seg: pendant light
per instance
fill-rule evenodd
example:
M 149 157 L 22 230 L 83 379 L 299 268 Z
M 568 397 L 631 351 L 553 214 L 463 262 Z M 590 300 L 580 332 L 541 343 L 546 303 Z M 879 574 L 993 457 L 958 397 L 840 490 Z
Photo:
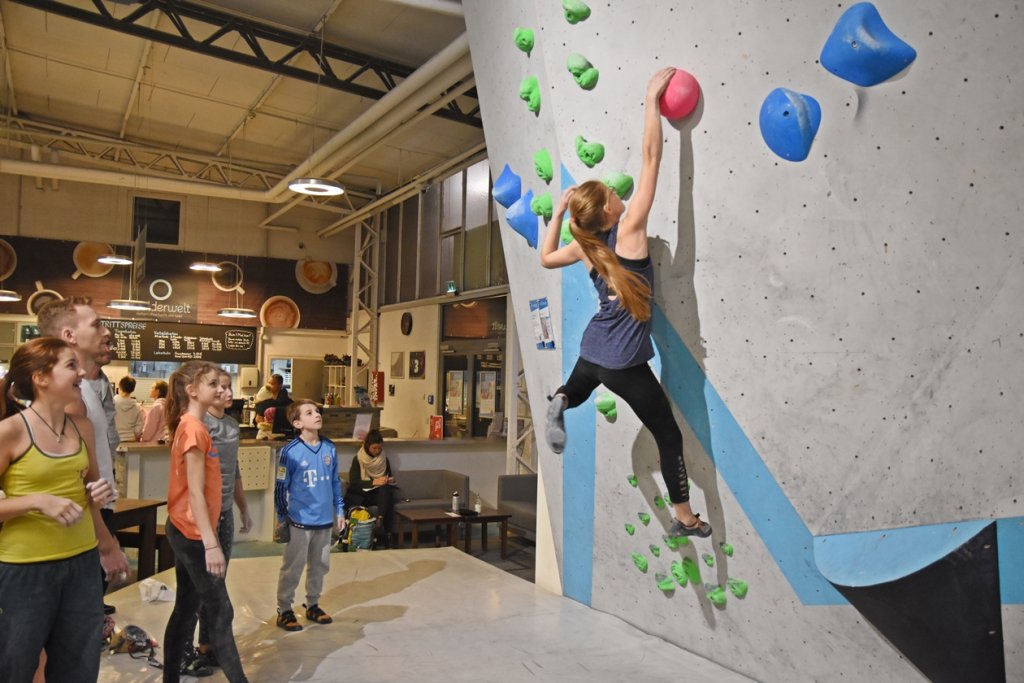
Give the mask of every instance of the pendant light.
M 337 196 L 344 193 L 344 189 L 341 184 L 330 178 L 318 177 L 306 177 L 292 180 L 288 185 L 289 189 L 297 193 L 309 196 Z M 324 60 L 324 38 L 325 24 L 320 29 L 320 51 L 318 63 L 321 69 L 317 77 L 313 118 L 313 133 L 310 148 L 310 156 L 312 157 L 316 139 L 319 108 L 320 78 L 326 64 Z
M 22 300 L 22 296 L 13 290 L 5 289 L 0 289 L 0 302 L 16 302 Z
M 193 262 L 190 266 L 190 269 L 197 272 L 221 272 L 221 267 L 217 264 L 207 260 Z
M 127 299 L 115 299 L 108 302 L 107 307 L 118 310 L 137 311 L 147 311 L 151 310 L 150 302 L 142 300 L 126 298 Z
M 115 253 L 102 256 L 97 259 L 98 264 L 99 263 L 110 265 L 130 265 L 133 263 L 132 259 L 126 256 L 120 255 L 115 252 Z
M 127 260 L 131 266 L 129 277 L 128 298 L 112 299 L 107 304 L 108 308 L 124 311 L 151 311 L 151 301 L 134 298 L 136 285 L 135 281 L 136 269 L 136 264 L 142 255 L 138 249 L 145 249 L 147 226 L 143 225 L 140 230 L 140 234 L 136 238 L 135 246 L 133 250 L 133 258 Z

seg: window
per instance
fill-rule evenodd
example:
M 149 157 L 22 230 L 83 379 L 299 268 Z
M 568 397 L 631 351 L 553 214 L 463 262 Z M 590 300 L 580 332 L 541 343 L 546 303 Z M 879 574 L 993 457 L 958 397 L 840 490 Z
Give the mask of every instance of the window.
M 176 200 L 143 197 L 135 196 L 133 204 L 132 240 L 136 239 L 144 226 L 147 230 L 147 243 L 178 246 L 180 239 L 180 202 Z

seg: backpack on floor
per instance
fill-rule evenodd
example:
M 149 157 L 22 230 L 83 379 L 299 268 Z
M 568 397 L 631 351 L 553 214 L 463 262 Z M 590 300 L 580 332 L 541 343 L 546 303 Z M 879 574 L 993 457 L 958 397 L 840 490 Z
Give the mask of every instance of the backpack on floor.
M 348 527 L 344 541 L 350 551 L 372 549 L 374 532 L 376 520 L 365 507 L 354 507 L 350 514 Z

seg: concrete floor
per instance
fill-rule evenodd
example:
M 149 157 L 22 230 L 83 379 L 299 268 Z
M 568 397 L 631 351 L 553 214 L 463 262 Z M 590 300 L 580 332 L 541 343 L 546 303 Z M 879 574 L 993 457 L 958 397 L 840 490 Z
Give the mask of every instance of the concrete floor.
M 747 681 L 751 680 L 641 631 L 616 618 L 552 594 L 452 547 L 411 550 L 333 554 L 331 571 L 326 578 L 321 606 L 336 619 L 332 625 L 311 625 L 299 633 L 287 633 L 274 626 L 276 582 L 280 561 L 278 557 L 237 558 L 231 561 L 228 583 L 235 610 L 234 630 L 248 678 L 254 682 L 309 681 L 497 682 L 546 681 L 593 683 L 630 681 Z M 160 642 L 173 603 L 142 604 L 137 584 L 108 595 L 107 602 L 117 606 L 117 623 L 140 625 Z M 122 654 L 103 656 L 99 682 L 159 681 L 162 673 L 142 660 Z M 153 577 L 175 587 L 172 570 Z M 226 680 L 219 671 L 207 681 Z M 301 584 L 295 605 L 302 603 Z

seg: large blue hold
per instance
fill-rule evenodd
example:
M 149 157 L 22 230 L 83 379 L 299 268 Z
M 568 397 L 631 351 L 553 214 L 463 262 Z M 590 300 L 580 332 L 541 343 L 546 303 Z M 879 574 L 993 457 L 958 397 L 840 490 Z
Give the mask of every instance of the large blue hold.
M 509 207 L 506 213 L 506 220 L 513 230 L 525 238 L 531 248 L 536 248 L 538 230 L 537 226 L 538 216 L 532 212 L 530 206 L 534 195 L 531 189 L 517 201 Z
M 492 190 L 492 195 L 497 202 L 507 209 L 516 201 L 521 197 L 521 178 L 511 170 L 510 166 L 506 164 L 500 176 L 495 180 Z
M 819 62 L 830 72 L 844 79 L 861 86 L 872 86 L 887 80 L 907 67 L 916 57 L 916 51 L 908 44 L 895 35 L 884 23 L 877 9 L 871 3 L 863 2 L 852 6 L 841 16 L 822 50 Z
M 792 161 L 802 161 L 807 157 L 821 121 L 821 107 L 814 98 L 785 88 L 776 88 L 767 96 L 760 110 L 759 124 L 762 136 L 769 148 L 780 157 Z

